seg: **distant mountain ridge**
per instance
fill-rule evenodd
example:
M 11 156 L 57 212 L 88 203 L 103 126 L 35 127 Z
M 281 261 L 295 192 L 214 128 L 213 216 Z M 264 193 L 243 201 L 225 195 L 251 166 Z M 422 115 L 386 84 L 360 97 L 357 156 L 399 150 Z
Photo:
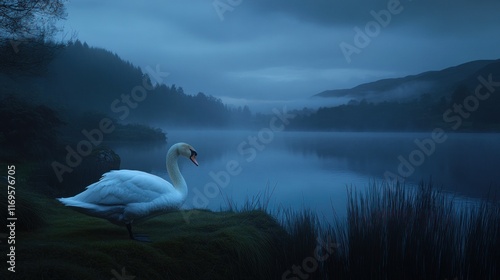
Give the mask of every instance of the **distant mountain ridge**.
M 315 97 L 327 97 L 325 98 L 340 97 L 349 98 L 359 101 L 365 99 L 372 102 L 389 101 L 405 101 L 417 98 L 423 94 L 429 94 L 436 100 L 444 96 L 449 96 L 458 86 L 463 85 L 470 87 L 474 87 L 477 82 L 477 77 L 480 75 L 486 76 L 490 74 L 500 74 L 500 59 L 496 60 L 478 60 L 469 62 L 437 71 L 429 71 L 414 75 L 398 78 L 384 79 L 359 85 L 349 89 L 344 89 L 326 90 L 313 96 Z

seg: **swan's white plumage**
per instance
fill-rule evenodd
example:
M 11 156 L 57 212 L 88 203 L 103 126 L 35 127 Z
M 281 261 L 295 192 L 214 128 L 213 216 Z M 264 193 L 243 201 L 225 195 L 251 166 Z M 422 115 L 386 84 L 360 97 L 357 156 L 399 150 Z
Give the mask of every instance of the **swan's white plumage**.
M 177 161 L 178 156 L 181 155 L 188 157 L 196 164 L 196 153 L 192 147 L 184 143 L 179 143 L 172 146 L 167 154 L 167 169 L 174 185 L 159 177 L 145 172 L 133 170 L 116 170 L 105 173 L 99 181 L 88 186 L 85 191 L 72 197 L 66 198 L 59 198 L 58 200 L 67 206 L 71 207 L 85 214 L 106 219 L 115 224 L 129 224 L 135 221 L 148 218 L 157 214 L 171 210 L 178 209 L 183 203 L 187 195 L 187 186 L 178 168 Z
M 102 178 L 97 182 L 88 186 L 85 191 L 73 197 L 58 199 L 67 206 L 81 208 L 76 209 L 86 214 L 105 218 L 114 223 L 118 224 L 131 222 L 140 218 L 152 215 L 159 211 L 166 211 L 179 208 L 182 204 L 184 200 L 182 193 L 175 189 L 172 184 L 157 176 L 140 171 L 130 170 L 116 170 L 104 174 Z

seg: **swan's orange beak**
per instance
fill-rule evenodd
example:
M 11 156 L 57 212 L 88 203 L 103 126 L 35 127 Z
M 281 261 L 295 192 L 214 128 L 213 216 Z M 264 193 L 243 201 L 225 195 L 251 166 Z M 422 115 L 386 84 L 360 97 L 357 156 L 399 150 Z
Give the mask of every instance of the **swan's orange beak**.
M 191 150 L 191 154 L 190 159 L 196 166 L 200 166 L 199 165 L 196 159 L 197 153 L 195 151 Z
M 199 165 L 196 159 L 196 155 L 192 155 L 190 158 L 190 159 L 196 166 L 200 166 Z

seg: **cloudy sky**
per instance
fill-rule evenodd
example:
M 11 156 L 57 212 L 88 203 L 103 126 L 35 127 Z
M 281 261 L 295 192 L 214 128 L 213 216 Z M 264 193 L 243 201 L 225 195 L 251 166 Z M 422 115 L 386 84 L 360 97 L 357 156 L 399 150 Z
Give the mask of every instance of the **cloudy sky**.
M 78 39 L 92 46 L 105 48 L 142 68 L 159 66 L 161 70 L 170 73 L 167 83 L 182 86 L 186 93 L 195 94 L 201 92 L 216 96 L 231 104 L 247 104 L 252 108 L 265 104 L 272 106 L 284 103 L 307 105 L 303 100 L 324 90 L 353 87 L 361 83 L 391 77 L 398 77 L 430 70 L 437 70 L 478 59 L 500 59 L 500 0 L 399 0 L 165 0 L 88 0 L 84 1 L 70 0 L 67 4 L 68 18 L 62 23 L 67 34 L 76 33 Z

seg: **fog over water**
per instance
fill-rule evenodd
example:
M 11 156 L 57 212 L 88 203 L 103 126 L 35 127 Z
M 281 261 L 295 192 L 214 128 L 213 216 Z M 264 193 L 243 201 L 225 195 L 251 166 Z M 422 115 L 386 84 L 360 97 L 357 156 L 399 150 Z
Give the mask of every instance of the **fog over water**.
M 187 160 L 179 161 L 181 169 L 190 190 L 184 208 L 205 208 L 216 210 L 227 207 L 227 199 L 241 206 L 248 199 L 262 195 L 267 191 L 272 192 L 269 205 L 272 210 L 281 206 L 297 210 L 308 208 L 329 219 L 333 217 L 332 208 L 340 217 L 345 215 L 347 186 L 363 190 L 374 182 L 381 185 L 387 177 L 388 172 L 398 175 L 400 169 L 406 172 L 410 167 L 404 164 L 420 163 L 415 155 L 421 150 L 415 143 L 416 139 L 422 142 L 431 137 L 431 133 L 354 133 L 332 132 L 277 132 L 267 135 L 258 131 L 229 131 L 192 130 L 188 131 L 170 131 L 167 145 L 131 146 L 124 144 L 116 144 L 115 151 L 121 156 L 123 169 L 140 169 L 169 179 L 165 168 L 165 154 L 171 144 L 183 141 L 197 148 L 199 167 L 194 166 Z M 492 187 L 498 187 L 500 176 L 496 169 L 500 164 L 500 134 L 475 134 L 457 133 L 448 135 L 444 143 L 435 143 L 434 152 L 423 159 L 423 164 L 413 165 L 414 171 L 406 180 L 408 188 L 423 180 L 432 179 L 433 184 L 454 196 L 465 198 L 484 198 Z

